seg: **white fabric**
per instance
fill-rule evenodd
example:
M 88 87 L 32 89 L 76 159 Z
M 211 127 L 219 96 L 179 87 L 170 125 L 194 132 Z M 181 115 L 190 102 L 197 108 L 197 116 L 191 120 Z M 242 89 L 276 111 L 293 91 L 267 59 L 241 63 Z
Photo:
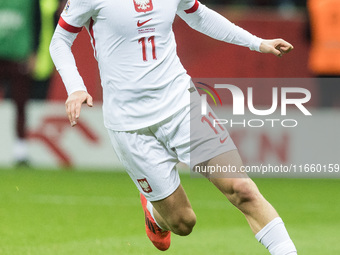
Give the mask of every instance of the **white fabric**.
M 193 172 L 197 172 L 203 174 L 208 178 L 217 178 L 230 177 L 230 172 L 205 172 L 205 169 L 197 168 L 196 170 L 194 167 L 199 164 L 215 157 L 225 152 L 235 150 L 237 149 L 225 126 L 214 122 L 218 117 L 208 104 L 207 107 L 207 114 L 202 117 L 201 110 L 201 98 L 196 90 L 191 93 L 190 97 L 190 158 L 188 162 L 184 162 L 189 165 Z
M 177 13 L 195 28 L 211 36 L 255 49 L 258 48 L 258 40 L 253 36 L 236 27 L 214 12 L 199 4 L 198 10 L 188 14 L 184 11 L 196 6 L 195 0 L 171 0 L 164 2 L 150 1 L 154 4 L 152 11 L 142 12 L 137 12 L 133 1 L 76 0 L 71 0 L 62 14 L 63 20 L 69 25 L 75 27 L 85 26 L 93 37 L 93 43 L 98 62 L 103 90 L 103 110 L 105 126 L 110 129 L 119 131 L 134 130 L 152 125 L 170 116 L 190 103 L 188 90 L 190 79 L 177 56 L 175 39 L 172 29 L 172 24 Z M 76 68 L 71 49 L 75 34 L 58 27 L 53 37 L 50 49 L 53 60 L 65 84 L 68 94 L 78 90 L 87 90 Z M 193 25 L 197 20 L 201 21 L 197 25 Z M 92 30 L 90 23 L 92 18 L 93 23 Z
M 14 146 L 14 159 L 17 161 L 22 161 L 27 160 L 28 156 L 28 142 L 24 139 L 17 139 Z
M 71 47 L 75 39 L 77 34 L 67 32 L 58 25 L 54 34 L 54 38 L 51 42 L 50 46 L 51 52 L 51 56 L 58 71 L 65 85 L 68 95 L 72 94 L 73 92 L 82 90 L 83 91 L 87 91 L 82 78 L 79 74 L 76 65 L 74 57 L 71 51 Z
M 191 27 L 196 30 L 201 32 L 215 39 L 234 44 L 250 48 L 251 50 L 255 50 L 260 52 L 260 44 L 264 40 L 253 35 L 247 31 L 237 26 L 221 15 L 214 11 L 208 8 L 204 5 L 200 4 L 198 9 L 195 13 L 191 14 L 186 14 L 185 11 L 178 11 L 178 15 Z
M 201 115 L 193 128 L 199 132 L 190 132 L 190 126 L 192 123 L 192 112 L 198 112 L 199 105 L 197 105 L 191 107 L 187 106 L 172 116 L 169 117 L 161 122 L 146 128 L 140 129 L 133 131 L 118 131 L 108 130 L 112 145 L 118 157 L 139 190 L 146 198 L 149 201 L 157 201 L 165 198 L 172 194 L 177 188 L 180 183 L 180 181 L 176 165 L 179 161 L 191 166 L 191 168 L 196 164 L 200 163 L 228 151 L 237 149 L 234 144 L 227 131 L 216 134 L 207 123 L 200 121 Z M 143 180 L 148 183 L 144 188 L 138 180 Z M 226 137 L 229 137 L 223 142 L 219 142 Z
M 277 217 L 270 222 L 261 230 L 255 235 L 256 239 L 264 245 L 272 255 L 293 255 L 297 254 L 297 252 L 294 244 L 290 238 L 288 233 L 281 218 Z
M 153 206 L 151 202 L 149 201 L 147 201 L 147 210 L 149 211 L 152 218 L 155 222 L 157 226 L 161 229 L 162 229 L 161 227 L 156 220 L 154 216 Z

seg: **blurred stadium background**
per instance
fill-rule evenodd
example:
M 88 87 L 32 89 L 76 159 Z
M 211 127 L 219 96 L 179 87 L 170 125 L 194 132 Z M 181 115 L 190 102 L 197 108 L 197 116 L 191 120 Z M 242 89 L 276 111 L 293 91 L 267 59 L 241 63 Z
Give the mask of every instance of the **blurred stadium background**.
M 73 48 L 79 70 L 96 105 L 92 108 L 83 107 L 80 122 L 75 128 L 71 128 L 64 111 L 66 92 L 58 74 L 53 73 L 44 98 L 32 93 L 27 110 L 29 157 L 29 166 L 15 166 L 12 153 L 15 139 L 15 108 L 5 85 L 0 87 L 0 254 L 154 254 L 158 253 L 144 235 L 143 216 L 139 203 L 137 191 L 123 170 L 112 149 L 102 120 L 101 105 L 102 95 L 98 71 L 87 32 L 83 30 L 79 35 Z M 178 52 L 184 66 L 196 82 L 206 78 L 312 78 L 316 76 L 309 67 L 309 55 L 311 42 L 309 20 L 306 8 L 306 1 L 300 0 L 229 0 L 207 0 L 202 2 L 252 33 L 264 38 L 282 37 L 294 45 L 294 51 L 281 59 L 253 52 L 243 48 L 218 42 L 190 29 L 182 20 L 176 19 L 174 29 L 177 38 Z M 273 204 L 285 220 L 288 229 L 302 255 L 340 254 L 340 218 L 339 173 L 333 173 L 332 178 L 310 176 L 298 179 L 293 175 L 282 178 L 261 178 L 255 179 L 263 193 Z M 304 129 L 287 130 L 279 128 L 274 130 L 266 128 L 255 130 L 237 128 L 229 130 L 247 164 L 279 164 L 304 163 L 339 164 L 340 144 L 338 131 L 340 127 L 339 101 L 335 101 L 330 108 L 321 104 L 320 87 L 316 84 L 311 84 L 308 88 L 313 96 L 307 107 L 313 112 L 313 121 L 303 124 Z M 182 182 L 188 193 L 198 217 L 198 224 L 193 234 L 184 238 L 174 237 L 172 247 L 167 254 L 222 254 L 253 255 L 266 253 L 253 237 L 243 217 L 229 204 L 203 179 L 192 179 L 185 168 L 182 172 Z M 271 90 L 262 89 L 259 104 L 265 106 L 271 103 Z M 225 106 L 230 110 L 231 102 Z M 36 86 L 32 91 L 40 91 Z

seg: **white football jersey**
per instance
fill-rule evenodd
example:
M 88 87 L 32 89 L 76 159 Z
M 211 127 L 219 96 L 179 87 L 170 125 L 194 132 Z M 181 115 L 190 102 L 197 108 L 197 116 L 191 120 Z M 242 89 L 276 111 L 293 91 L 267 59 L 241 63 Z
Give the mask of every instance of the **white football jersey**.
M 157 123 L 178 111 L 190 102 L 189 92 L 190 78 L 181 64 L 176 52 L 176 44 L 172 27 L 175 16 L 179 11 L 183 14 L 195 12 L 199 6 L 197 0 L 115 0 L 69 0 L 60 18 L 59 25 L 69 32 L 78 33 L 84 25 L 89 32 L 96 57 L 98 62 L 103 90 L 103 110 L 105 126 L 110 129 L 120 131 L 135 130 Z

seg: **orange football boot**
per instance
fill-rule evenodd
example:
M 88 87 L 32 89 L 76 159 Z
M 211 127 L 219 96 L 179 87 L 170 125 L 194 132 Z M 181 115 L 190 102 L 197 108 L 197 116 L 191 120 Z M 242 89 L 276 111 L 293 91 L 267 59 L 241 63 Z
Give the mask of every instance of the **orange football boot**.
M 164 251 L 168 249 L 170 245 L 171 239 L 171 231 L 165 231 L 158 227 L 147 208 L 147 201 L 143 194 L 140 194 L 140 197 L 145 216 L 145 225 L 146 233 L 148 237 L 156 248 L 162 251 Z

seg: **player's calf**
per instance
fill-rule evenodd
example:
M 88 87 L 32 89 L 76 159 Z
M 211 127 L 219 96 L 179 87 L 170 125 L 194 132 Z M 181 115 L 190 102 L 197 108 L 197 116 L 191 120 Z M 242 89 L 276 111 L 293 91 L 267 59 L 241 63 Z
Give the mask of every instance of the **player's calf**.
M 164 229 L 169 230 L 175 234 L 183 236 L 189 235 L 195 225 L 196 221 L 196 216 L 191 206 L 187 196 L 181 184 L 176 191 L 166 198 L 159 201 L 153 201 L 152 206 L 154 207 L 153 212 L 155 220 L 160 228 Z
M 211 182 L 244 214 L 257 240 L 267 248 L 272 255 L 296 255 L 297 253 L 295 246 L 290 237 L 286 229 L 282 220 L 279 216 L 276 211 L 266 199 L 262 195 L 253 181 L 244 173 L 239 172 L 235 175 L 223 176 L 227 178 L 210 178 Z M 220 155 L 210 160 L 207 164 L 218 164 L 222 165 L 226 162 L 240 169 L 242 162 L 236 150 Z

